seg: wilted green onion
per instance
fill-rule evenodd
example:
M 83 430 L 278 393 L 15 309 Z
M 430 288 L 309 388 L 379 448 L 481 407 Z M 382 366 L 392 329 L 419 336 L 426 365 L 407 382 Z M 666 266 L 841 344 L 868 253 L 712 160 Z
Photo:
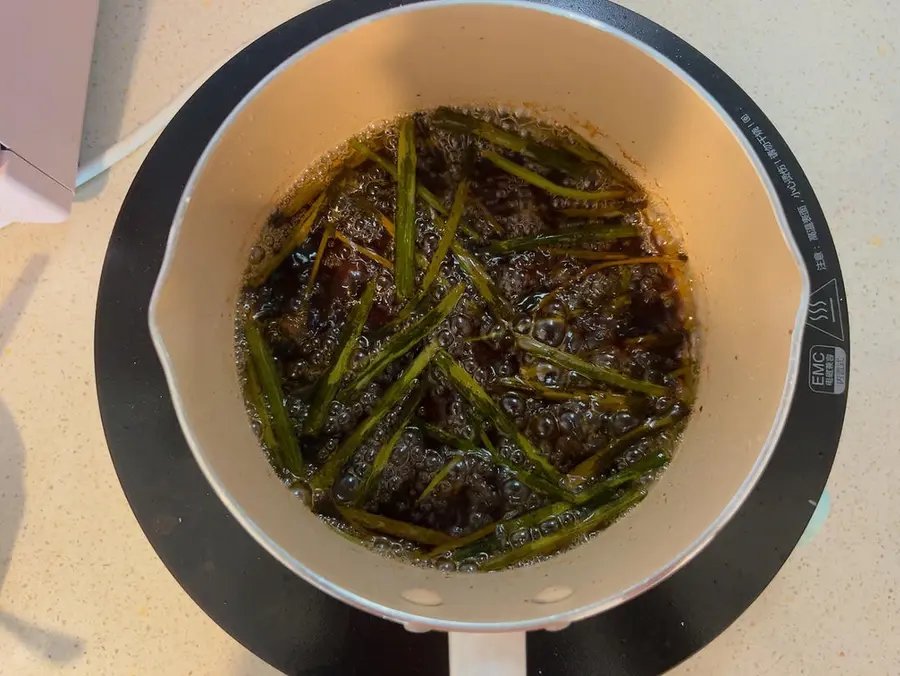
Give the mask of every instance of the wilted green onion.
M 478 292 L 488 305 L 497 318 L 505 322 L 512 322 L 514 317 L 512 310 L 496 288 L 495 284 L 474 255 L 467 250 L 458 242 L 454 242 L 451 246 L 455 258 Z
M 582 227 L 573 227 L 553 232 L 543 233 L 536 235 L 490 242 L 483 250 L 489 253 L 501 254 L 547 248 L 560 244 L 575 244 L 583 242 L 594 242 L 639 237 L 640 233 L 635 227 L 627 225 L 614 226 L 590 224 Z
M 427 291 L 438 275 L 443 261 L 455 240 L 458 226 L 460 222 L 465 205 L 465 201 L 468 189 L 468 180 L 464 178 L 460 182 L 457 188 L 449 217 L 443 226 L 438 246 L 429 264 L 422 281 L 422 291 Z
M 406 400 L 402 406 L 398 416 L 399 420 L 395 429 L 387 441 L 383 443 L 364 476 L 360 477 L 362 484 L 354 501 L 355 506 L 364 505 L 369 496 L 376 486 L 385 467 L 389 461 L 394 448 L 400 439 L 421 400 L 424 393 L 424 389 L 421 384 Z
M 464 461 L 464 456 L 456 456 L 448 462 L 437 472 L 416 501 L 416 504 L 427 498 L 458 464 Z
M 602 201 L 626 198 L 632 193 L 628 190 L 585 191 L 558 185 L 550 181 L 539 174 L 511 161 L 492 151 L 486 150 L 480 154 L 499 168 L 519 178 L 528 183 L 553 194 L 578 200 L 593 201 Z
M 435 358 L 435 363 L 456 388 L 476 411 L 481 418 L 491 422 L 503 434 L 516 443 L 528 459 L 536 465 L 545 477 L 558 486 L 562 478 L 558 470 L 535 448 L 531 442 L 506 415 L 473 377 L 445 351 L 440 350 Z
M 669 461 L 669 456 L 663 452 L 656 452 L 637 461 L 605 479 L 590 486 L 575 495 L 575 504 L 583 504 L 591 501 L 601 494 L 638 479 L 650 472 L 664 467 Z
M 357 303 L 349 313 L 328 369 L 316 387 L 305 426 L 306 433 L 310 435 L 318 434 L 327 418 L 330 406 L 347 371 L 374 301 L 376 286 L 375 281 L 369 281 Z
M 416 155 L 414 133 L 415 124 L 411 117 L 400 122 L 399 133 L 397 175 L 398 190 L 397 195 L 395 250 L 395 280 L 398 296 L 402 299 L 410 298 L 414 295 L 415 273 L 415 249 L 416 235 L 415 212 L 416 182 Z
M 441 108 L 434 114 L 433 121 L 436 126 L 464 133 L 473 134 L 493 144 L 521 154 L 534 160 L 547 167 L 568 173 L 575 173 L 582 165 L 576 158 L 566 153 L 506 130 L 491 123 L 448 108 Z
M 553 533 L 546 535 L 500 554 L 480 565 L 480 570 L 487 571 L 501 570 L 521 561 L 543 555 L 550 554 L 571 543 L 579 536 L 589 533 L 601 526 L 612 522 L 626 511 L 640 502 L 647 494 L 638 487 L 615 501 L 598 507 L 570 527 L 563 527 Z
M 569 474 L 568 484 L 577 485 L 594 476 L 600 471 L 603 466 L 613 460 L 619 454 L 641 439 L 671 426 L 686 417 L 689 411 L 688 405 L 678 404 L 664 417 L 648 419 L 634 429 L 612 440 L 602 449 L 577 465 Z
M 670 392 L 667 387 L 650 382 L 634 379 L 611 368 L 590 363 L 574 355 L 557 349 L 524 335 L 517 335 L 516 340 L 517 346 L 521 349 L 540 358 L 555 364 L 596 382 L 601 382 L 625 389 L 633 390 L 654 396 L 662 396 Z
M 442 545 L 449 541 L 450 537 L 441 532 L 356 509 L 343 507 L 337 508 L 345 519 L 352 524 L 357 524 L 369 530 L 427 545 Z
M 247 318 L 244 324 L 249 356 L 252 361 L 260 387 L 268 405 L 268 411 L 277 443 L 277 454 L 284 467 L 296 476 L 301 476 L 304 465 L 297 438 L 290 420 L 284 407 L 283 395 L 280 379 L 274 359 L 263 337 L 258 324 L 251 318 Z
M 305 215 L 298 229 L 275 254 L 264 261 L 254 274 L 250 281 L 251 285 L 257 287 L 263 284 L 280 264 L 289 256 L 294 249 L 305 241 L 314 226 L 326 197 L 326 192 L 321 192 Z
M 370 414 L 341 444 L 315 474 L 310 481 L 311 488 L 315 491 L 324 491 L 331 487 L 344 465 L 358 448 L 370 435 L 374 429 L 400 400 L 407 395 L 414 385 L 417 377 L 428 364 L 438 349 L 437 343 L 431 343 L 424 348 L 399 378 L 391 385 L 378 402 Z
M 455 308 L 465 289 L 465 284 L 459 284 L 438 304 L 414 323 L 392 336 L 379 351 L 366 360 L 358 373 L 345 388 L 343 396 L 352 399 L 361 394 L 370 383 L 382 373 L 387 366 L 407 353 L 423 340 L 446 319 Z

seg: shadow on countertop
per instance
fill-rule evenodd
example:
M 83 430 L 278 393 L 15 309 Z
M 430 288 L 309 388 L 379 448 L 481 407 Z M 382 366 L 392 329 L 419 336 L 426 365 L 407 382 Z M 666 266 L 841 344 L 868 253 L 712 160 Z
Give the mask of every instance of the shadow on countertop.
M 24 483 L 25 448 L 14 419 L 5 402 L 0 397 L 0 595 L 12 558 L 12 553 L 23 516 L 26 497 Z M 24 645 L 51 661 L 62 663 L 71 661 L 83 653 L 83 644 L 80 638 L 52 630 L 42 628 L 17 617 L 3 609 L 0 603 L 0 627 L 11 633 Z M 4 297 L 0 297 L 0 359 L 11 359 L 4 351 L 48 261 L 47 255 L 39 255 L 31 258 L 10 290 Z
M 125 110 L 131 86 L 135 60 L 143 35 L 149 8 L 156 0 L 132 0 L 126 3 L 119 0 L 100 0 L 98 20 L 95 37 L 79 160 L 79 166 L 84 166 L 120 141 Z M 100 194 L 108 181 L 105 172 L 77 189 L 74 201 L 85 201 Z

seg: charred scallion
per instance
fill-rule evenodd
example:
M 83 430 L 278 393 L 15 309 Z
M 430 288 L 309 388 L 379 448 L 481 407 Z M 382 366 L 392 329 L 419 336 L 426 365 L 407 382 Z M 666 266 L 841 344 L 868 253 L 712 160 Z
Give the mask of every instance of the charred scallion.
M 278 251 L 263 262 L 256 271 L 250 281 L 252 286 L 259 286 L 265 282 L 274 271 L 291 253 L 294 249 L 305 241 L 315 224 L 327 195 L 323 192 L 315 200 L 304 216 L 298 228 Z

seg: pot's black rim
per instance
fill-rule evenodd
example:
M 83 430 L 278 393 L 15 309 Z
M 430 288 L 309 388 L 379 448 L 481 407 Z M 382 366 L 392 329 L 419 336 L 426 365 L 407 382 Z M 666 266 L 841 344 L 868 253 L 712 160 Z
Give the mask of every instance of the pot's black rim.
M 182 436 L 147 328 L 147 308 L 180 195 L 204 148 L 227 115 L 262 78 L 299 49 L 354 20 L 419 0 L 332 0 L 277 27 L 235 56 L 198 91 L 162 134 L 136 176 L 113 231 L 100 282 L 95 335 L 95 359 L 101 415 L 113 462 L 131 507 L 157 553 L 180 584 L 212 619 L 252 652 L 287 674 L 448 674 L 445 637 L 438 634 L 413 635 L 396 625 L 349 608 L 301 581 L 270 556 L 236 523 L 209 487 Z M 763 476 L 739 512 L 707 548 L 671 578 L 626 604 L 557 633 L 537 632 L 528 636 L 529 674 L 657 674 L 671 668 L 710 642 L 745 610 L 774 577 L 801 536 L 827 480 L 837 448 L 846 405 L 847 387 L 822 375 L 820 363 L 849 374 L 849 330 L 846 300 L 837 255 L 820 207 L 802 170 L 780 135 L 751 99 L 722 70 L 682 40 L 645 18 L 605 0 L 551 0 L 543 4 L 582 14 L 613 26 L 660 52 L 684 70 L 722 106 L 750 141 L 777 190 L 812 283 L 812 309 L 821 307 L 804 328 L 801 372 L 779 443 Z

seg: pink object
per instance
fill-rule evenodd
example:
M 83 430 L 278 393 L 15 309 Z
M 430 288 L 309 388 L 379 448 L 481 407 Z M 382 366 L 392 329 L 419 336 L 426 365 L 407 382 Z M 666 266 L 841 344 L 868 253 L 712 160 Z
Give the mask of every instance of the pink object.
M 79 0 L 75 2 L 59 2 L 55 0 L 0 0 L 0 147 L 0 227 L 12 221 L 62 221 L 68 216 L 74 191 L 78 157 L 99 0 Z

